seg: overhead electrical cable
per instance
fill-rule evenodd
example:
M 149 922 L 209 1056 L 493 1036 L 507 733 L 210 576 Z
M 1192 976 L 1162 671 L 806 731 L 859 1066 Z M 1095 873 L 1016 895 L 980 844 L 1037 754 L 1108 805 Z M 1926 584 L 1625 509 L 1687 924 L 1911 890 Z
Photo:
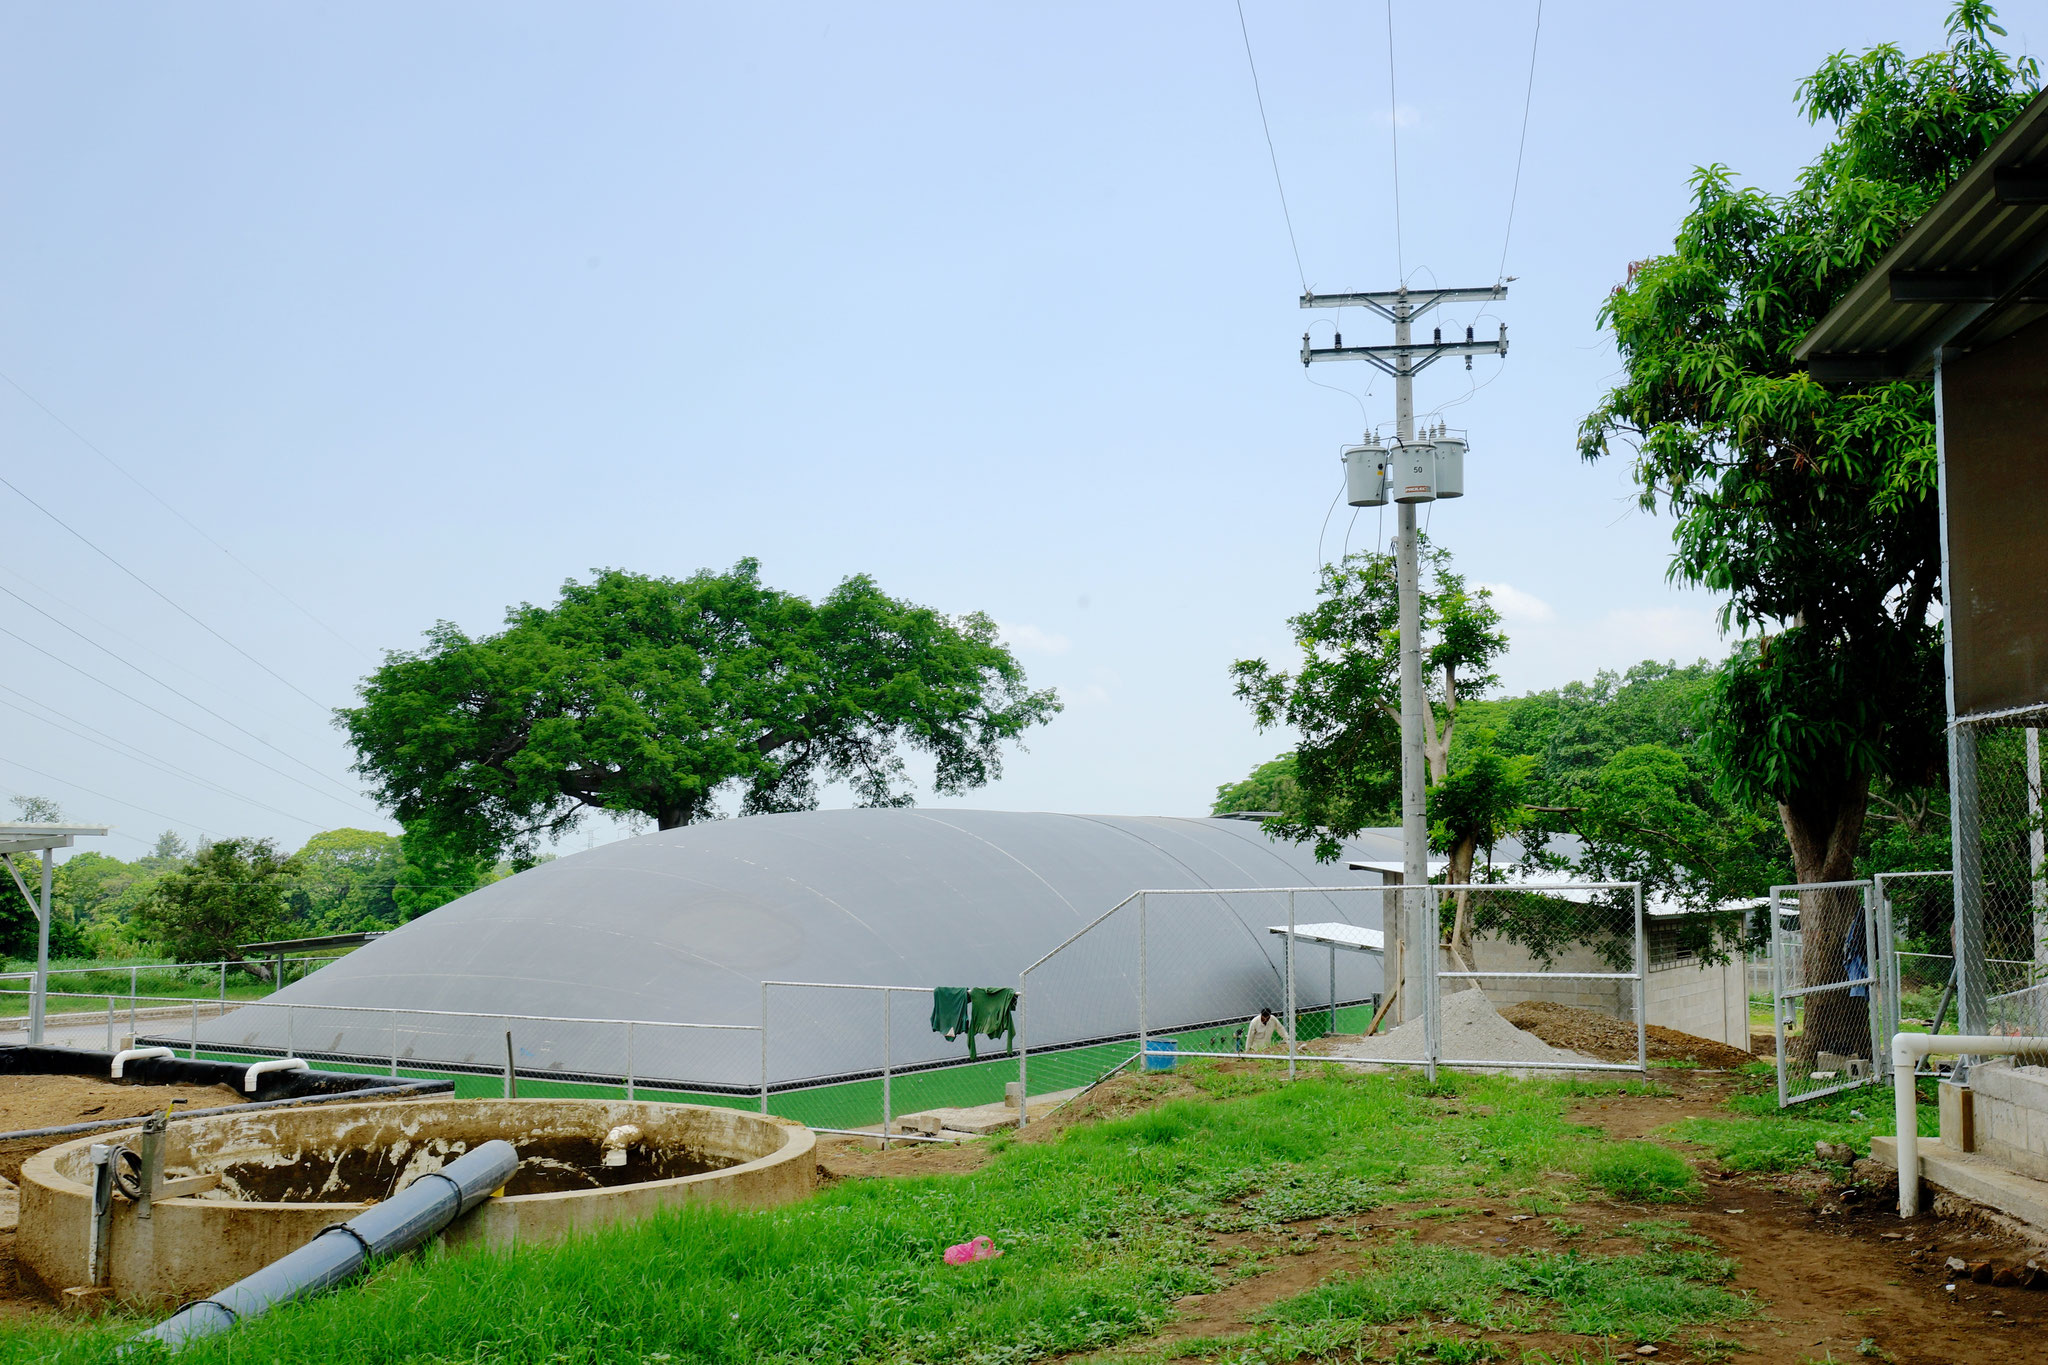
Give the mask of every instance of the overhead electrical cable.
M 1527 136 L 1542 17 L 1542 0 L 1537 0 L 1535 22 L 1525 94 L 1525 102 L 1522 121 L 1502 252 L 1497 278 L 1505 278 L 1505 267 L 1511 238 Z
M 29 495 L 11 481 L 0 475 L 0 482 L 77 539 L 161 600 L 308 702 L 326 712 L 329 708 L 167 595 Z
M 1406 280 L 1403 240 L 1400 175 L 1398 149 L 1399 108 L 1396 94 L 1394 33 L 1392 0 L 1386 0 L 1387 54 L 1389 76 L 1390 130 L 1392 145 L 1392 179 L 1397 256 L 1397 277 L 1405 288 Z
M 301 759 L 143 669 L 7 587 L 0 583 L 0 592 L 16 600 L 99 651 L 235 730 L 346 792 L 349 787 L 316 766 Z
M 0 758 L 0 762 L 33 774 L 44 779 L 143 813 L 178 824 L 187 825 L 216 838 L 225 837 L 218 832 L 190 821 L 173 816 L 88 788 L 64 778 L 49 774 L 13 759 Z
M 301 786 L 325 799 L 332 800 L 368 814 L 376 815 L 380 813 L 316 787 L 294 775 L 240 750 L 220 739 L 120 689 L 49 650 L 0 625 L 0 633 L 8 636 L 122 697 L 252 763 Z
M 86 609 L 15 569 L 0 566 L 0 572 L 12 577 L 59 607 L 170 668 L 184 673 L 249 712 L 263 711 L 270 722 L 306 738 L 322 742 L 331 737 L 331 731 L 317 733 L 293 722 L 272 708 L 253 700 L 173 659 L 147 643 L 99 618 Z
M 210 545 L 277 596 L 311 620 L 339 642 L 360 654 L 369 655 L 372 651 L 342 635 L 324 620 L 234 554 L 68 422 L 6 372 L 0 370 L 0 377 L 48 417 L 146 494 Z
M 0 691 L 5 691 L 60 719 L 56 720 L 0 698 L 1 705 L 127 759 L 168 774 L 188 780 L 208 791 L 316 828 L 326 828 L 323 822 L 311 820 L 254 798 L 243 795 L 224 785 L 154 755 L 15 689 L 0 683 Z
M 1310 293 L 1293 225 L 1263 97 L 1244 14 L 1242 0 L 1237 0 L 1237 10 L 1244 47 L 1259 112 L 1285 223 L 1303 293 Z

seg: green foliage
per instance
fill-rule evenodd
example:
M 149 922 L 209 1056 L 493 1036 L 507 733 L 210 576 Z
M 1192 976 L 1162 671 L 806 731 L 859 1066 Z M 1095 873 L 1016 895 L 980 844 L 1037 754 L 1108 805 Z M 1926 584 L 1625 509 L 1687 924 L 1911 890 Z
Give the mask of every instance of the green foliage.
M 315 835 L 294 855 L 299 871 L 289 899 L 294 931 L 311 935 L 394 928 L 402 919 L 394 900 L 395 885 L 403 869 L 399 838 L 385 833 L 343 827 Z
M 1289 620 L 1301 660 L 1293 672 L 1275 669 L 1261 658 L 1233 664 L 1234 693 L 1248 704 L 1260 729 L 1289 726 L 1303 737 L 1294 755 L 1293 785 L 1277 806 L 1281 818 L 1266 822 L 1270 833 L 1301 842 L 1315 841 L 1317 856 L 1326 861 L 1339 857 L 1343 840 L 1362 829 L 1399 818 L 1399 744 L 1398 596 L 1395 558 L 1391 553 L 1361 552 L 1321 569 L 1317 605 Z M 1419 547 L 1424 675 L 1429 711 L 1425 745 L 1432 780 L 1445 778 L 1460 705 L 1498 684 L 1491 667 L 1508 646 L 1486 589 L 1472 589 L 1450 566 L 1449 553 L 1423 539 Z
M 1649 1142 L 1622 1142 L 1603 1145 L 1587 1165 L 1587 1176 L 1594 1184 L 1615 1198 L 1630 1202 L 1666 1202 L 1685 1198 L 1697 1189 L 1697 1179 L 1689 1163 L 1669 1149 Z
M 1236 782 L 1219 785 L 1211 810 L 1211 815 L 1222 815 L 1238 812 L 1271 812 L 1288 813 L 1298 811 L 1300 798 L 1296 755 L 1290 751 L 1259 765 L 1246 778 Z
M 1666 1341 L 1678 1327 L 1701 1322 L 1721 1322 L 1748 1316 L 1755 1310 L 1745 1298 L 1722 1287 L 1737 1269 L 1734 1261 L 1699 1249 L 1664 1246 L 1640 1255 L 1586 1256 L 1576 1251 L 1532 1251 L 1501 1257 L 1454 1247 L 1417 1245 L 1406 1240 L 1369 1253 L 1363 1272 L 1340 1276 L 1259 1315 L 1267 1323 L 1373 1326 L 1426 1320 L 1492 1331 L 1556 1330 L 1645 1341 Z
M 1726 595 L 1725 623 L 1772 633 L 1744 642 L 1717 677 L 1702 738 L 1725 790 L 1741 804 L 1775 803 L 1782 809 L 1797 874 L 1808 881 L 1848 876 L 1873 777 L 1907 789 L 1926 783 L 1939 766 L 1940 670 L 1937 635 L 1927 618 L 1939 590 L 1932 409 L 1928 385 L 1900 382 L 1828 390 L 1793 362 L 1796 343 L 2032 97 L 2039 75 L 2031 59 L 2010 60 L 1992 45 L 1991 9 L 1979 0 L 1961 0 L 1951 12 L 1949 49 L 1908 61 L 1891 45 L 1832 57 L 1799 91 L 1804 114 L 1836 124 L 1836 136 L 1787 195 L 1737 187 L 1725 166 L 1695 172 L 1693 205 L 1670 253 L 1635 264 L 1601 310 L 1622 354 L 1625 378 L 1582 423 L 1582 456 L 1605 459 L 1618 439 L 1631 443 L 1641 502 L 1675 517 L 1673 577 Z
M 136 911 L 136 926 L 180 961 L 239 960 L 239 944 L 277 938 L 289 921 L 289 896 L 301 867 L 295 859 L 281 856 L 272 841 L 260 839 L 228 839 L 206 846 L 185 865 L 165 875 Z
M 393 653 L 361 688 L 362 706 L 337 713 L 358 753 L 357 767 L 406 828 L 409 849 L 432 849 L 431 861 L 448 872 L 509 853 L 518 866 L 530 861 L 541 838 L 567 832 L 590 809 L 646 818 L 668 829 L 715 815 L 718 794 L 734 788 L 743 813 L 809 808 L 822 780 L 846 780 L 866 805 L 908 805 L 901 750 L 920 751 L 935 760 L 935 787 L 946 794 L 972 789 L 999 775 L 1002 747 L 1059 711 L 1054 693 L 1028 691 L 1021 667 L 997 639 L 994 622 L 978 613 L 956 618 L 885 595 L 865 575 L 848 578 L 818 603 L 762 585 L 755 560 L 743 560 L 726 574 L 705 571 L 681 581 L 606 570 L 589 583 L 565 582 L 558 604 L 513 608 L 501 633 L 472 640 L 449 622 L 436 625 L 419 653 Z

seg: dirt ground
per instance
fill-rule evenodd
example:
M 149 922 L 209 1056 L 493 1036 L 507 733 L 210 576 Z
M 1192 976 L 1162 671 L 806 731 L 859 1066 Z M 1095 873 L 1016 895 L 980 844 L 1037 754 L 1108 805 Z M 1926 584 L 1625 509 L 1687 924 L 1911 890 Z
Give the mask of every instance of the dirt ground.
M 1606 1061 L 1636 1061 L 1636 1039 L 1633 1025 L 1597 1011 L 1547 1002 L 1533 1001 L 1507 1005 L 1499 1012 L 1512 1024 L 1551 1045 Z M 1707 1068 L 1736 1068 L 1760 1059 L 1735 1047 L 1651 1024 L 1645 1028 L 1645 1048 L 1649 1059 L 1690 1061 Z
M 167 1084 L 126 1084 L 75 1075 L 10 1075 L 0 1078 L 0 1134 L 109 1119 L 142 1117 L 176 1100 L 185 1108 L 200 1109 L 246 1102 L 246 1098 L 227 1085 Z M 35 1151 L 57 1144 L 46 1138 L 12 1142 L 0 1141 L 0 1177 L 18 1181 L 20 1163 Z

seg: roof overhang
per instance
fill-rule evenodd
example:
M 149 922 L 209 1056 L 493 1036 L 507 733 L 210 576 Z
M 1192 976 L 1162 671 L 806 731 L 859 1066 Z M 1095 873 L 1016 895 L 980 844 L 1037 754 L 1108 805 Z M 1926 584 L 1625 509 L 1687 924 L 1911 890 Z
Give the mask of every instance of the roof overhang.
M 2048 91 L 2029 104 L 1985 154 L 1973 164 L 1795 348 L 1794 358 L 1822 383 L 1880 382 L 1925 377 L 1943 351 L 1992 345 L 2048 315 Z
M 40 823 L 0 823 L 0 854 L 7 854 L 70 847 L 76 837 L 106 836 L 110 827 L 99 825 L 75 825 Z

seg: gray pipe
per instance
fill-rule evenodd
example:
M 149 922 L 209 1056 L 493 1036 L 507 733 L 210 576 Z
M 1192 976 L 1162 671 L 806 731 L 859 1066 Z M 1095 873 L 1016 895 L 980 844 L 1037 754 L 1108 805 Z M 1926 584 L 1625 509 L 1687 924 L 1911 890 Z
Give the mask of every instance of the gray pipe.
M 303 1246 L 209 1298 L 188 1305 L 135 1340 L 161 1342 L 174 1352 L 190 1340 L 221 1333 L 278 1305 L 324 1292 L 356 1276 L 372 1258 L 396 1255 L 420 1245 L 504 1186 L 518 1170 L 519 1156 L 511 1143 L 492 1139 L 437 1172 L 421 1176 L 400 1193 L 346 1223 L 327 1228 Z

